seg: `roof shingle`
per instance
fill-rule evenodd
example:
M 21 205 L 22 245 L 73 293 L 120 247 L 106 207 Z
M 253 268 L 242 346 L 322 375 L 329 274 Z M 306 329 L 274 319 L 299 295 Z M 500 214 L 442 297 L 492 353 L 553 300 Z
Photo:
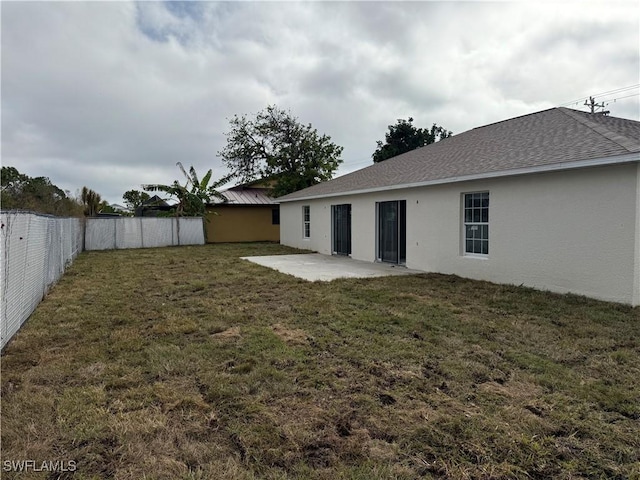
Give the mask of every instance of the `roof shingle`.
M 337 195 L 423 183 L 486 174 L 588 160 L 599 159 L 640 152 L 640 122 L 597 114 L 592 114 L 565 108 L 553 108 L 546 110 L 479 127 L 320 184 L 280 197 L 275 201 L 289 201 L 307 198 Z

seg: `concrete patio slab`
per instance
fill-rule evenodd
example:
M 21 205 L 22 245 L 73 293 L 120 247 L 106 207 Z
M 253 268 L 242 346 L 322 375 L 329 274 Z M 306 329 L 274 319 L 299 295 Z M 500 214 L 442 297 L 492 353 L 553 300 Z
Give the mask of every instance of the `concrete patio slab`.
M 339 278 L 362 278 L 401 275 L 407 275 L 425 273 L 417 270 L 411 270 L 401 266 L 384 263 L 376 263 L 360 261 L 343 256 L 331 256 L 319 254 L 294 254 L 292 255 L 252 256 L 242 258 L 251 262 L 277 270 L 283 273 L 291 275 L 310 281 L 329 281 Z

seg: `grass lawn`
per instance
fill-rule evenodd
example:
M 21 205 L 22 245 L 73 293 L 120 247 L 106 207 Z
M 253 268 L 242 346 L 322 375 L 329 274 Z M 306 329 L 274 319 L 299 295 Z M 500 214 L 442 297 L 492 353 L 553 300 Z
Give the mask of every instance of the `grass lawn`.
M 78 469 L 59 478 L 87 479 L 403 479 L 426 478 L 479 479 L 640 479 L 640 310 L 574 296 L 564 296 L 434 274 L 311 283 L 238 259 L 246 255 L 290 253 L 294 250 L 268 243 L 82 253 L 2 354 L 2 460 L 75 461 Z M 47 473 L 16 474 L 3 472 L 3 478 L 58 478 Z

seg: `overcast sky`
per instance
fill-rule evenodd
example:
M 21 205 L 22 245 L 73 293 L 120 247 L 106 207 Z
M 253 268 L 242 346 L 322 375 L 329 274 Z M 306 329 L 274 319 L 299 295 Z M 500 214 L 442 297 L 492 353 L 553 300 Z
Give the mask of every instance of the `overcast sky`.
M 595 99 L 608 101 L 611 115 L 639 120 L 640 10 L 638 2 L 572 2 L 563 3 L 469 2 L 176 2 L 166 3 L 144 2 L 1 2 L 2 162 L 32 176 L 47 176 L 57 185 L 74 193 L 85 184 L 111 203 L 123 203 L 121 194 L 144 183 L 170 183 L 180 177 L 177 160 L 201 173 L 212 167 L 217 178 L 227 173 L 217 153 L 225 144 L 232 115 L 253 115 L 271 104 L 287 110 L 344 147 L 341 174 L 368 166 L 377 140 L 383 140 L 389 124 L 410 116 L 420 128 L 436 123 L 456 133 L 483 125 L 579 100 L 571 106 L 584 111 L 584 97 L 609 92 Z

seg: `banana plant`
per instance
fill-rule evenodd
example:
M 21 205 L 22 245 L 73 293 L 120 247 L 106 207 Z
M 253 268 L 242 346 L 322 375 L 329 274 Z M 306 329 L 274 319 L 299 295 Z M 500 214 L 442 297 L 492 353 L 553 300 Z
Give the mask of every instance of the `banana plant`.
M 212 170 L 208 170 L 204 177 L 200 181 L 193 165 L 190 168 L 188 173 L 180 162 L 177 162 L 177 165 L 187 180 L 183 186 L 176 179 L 171 185 L 155 184 L 142 185 L 143 189 L 150 192 L 161 192 L 166 194 L 170 197 L 175 197 L 178 201 L 175 212 L 175 216 L 205 216 L 207 204 L 211 203 L 214 197 L 224 201 L 225 197 L 218 189 L 230 181 L 236 175 L 232 174 L 224 176 L 211 184 Z

